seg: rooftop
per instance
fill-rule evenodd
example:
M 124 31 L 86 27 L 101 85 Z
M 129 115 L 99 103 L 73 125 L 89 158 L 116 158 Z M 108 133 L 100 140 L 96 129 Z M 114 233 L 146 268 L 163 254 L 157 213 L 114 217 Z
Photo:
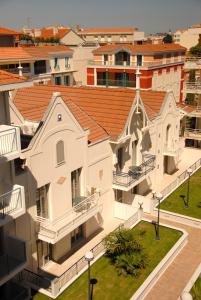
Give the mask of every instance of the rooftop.
M 28 79 L 25 77 L 21 77 L 17 75 L 1 70 L 0 71 L 0 86 L 4 85 L 13 84 L 14 84 L 26 81 Z
M 0 35 L 19 35 L 22 33 L 13 30 L 11 29 L 6 28 L 2 27 L 0 27 Z
M 114 140 L 121 134 L 124 128 L 132 106 L 135 96 L 136 91 L 124 88 L 109 89 L 111 88 L 81 87 L 70 87 L 50 85 L 46 86 L 40 85 L 18 90 L 15 95 L 14 102 L 16 106 L 26 120 L 34 121 L 38 121 L 42 120 L 43 116 L 52 97 L 53 92 L 60 92 L 62 98 L 82 127 L 90 129 L 89 140 L 90 143 L 103 139 L 109 136 Z M 141 98 L 144 104 L 147 113 L 150 119 L 154 119 L 160 111 L 165 96 L 165 92 L 151 91 L 141 91 Z
M 121 33 L 119 34 L 124 33 L 124 34 L 128 33 L 132 33 L 139 30 L 137 29 L 139 28 L 92 28 L 90 29 L 82 29 L 78 30 L 77 34 L 90 34 L 97 33 L 99 34 L 104 33 L 102 34 L 107 33 L 111 33 L 112 35 L 112 33 L 116 34 Z
M 42 59 L 49 58 L 50 53 L 68 52 L 72 53 L 74 51 L 69 48 L 68 47 L 59 45 L 60 46 L 45 46 L 25 47 L 2 47 L 0 53 L 0 60 L 10 60 L 15 59 L 19 60 L 26 59 L 35 59 L 40 58 L 38 59 L 44 58 Z
M 185 52 L 186 50 L 186 48 L 178 44 L 151 44 L 135 45 L 125 44 L 127 45 L 117 44 L 110 44 L 112 45 L 108 45 L 102 46 L 92 52 L 95 54 L 106 53 L 112 53 L 122 49 L 124 49 L 132 53 L 132 54 L 139 53 L 144 53 L 142 54 L 149 53 L 155 53 L 174 52 L 180 51 Z

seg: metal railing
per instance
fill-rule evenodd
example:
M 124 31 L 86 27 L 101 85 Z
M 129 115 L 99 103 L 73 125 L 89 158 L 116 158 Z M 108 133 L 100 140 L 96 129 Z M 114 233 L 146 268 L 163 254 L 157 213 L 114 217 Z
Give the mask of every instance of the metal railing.
M 97 85 L 106 86 L 127 87 L 131 87 L 135 88 L 136 86 L 136 81 L 134 80 L 113 80 L 97 79 Z
M 21 187 L 17 187 L 10 191 L 1 195 L 0 196 L 0 219 L 6 218 L 4 217 L 7 215 L 9 215 L 18 210 L 22 208 L 23 208 L 22 189 Z
M 85 199 L 71 209 L 61 216 L 52 221 L 51 220 L 36 216 L 36 220 L 39 224 L 39 234 L 44 236 L 50 239 L 54 239 L 73 230 L 72 227 L 78 226 L 77 225 L 77 223 L 83 219 L 88 215 L 92 216 L 91 215 L 93 212 L 96 213 L 98 206 L 98 197 L 99 199 L 98 193 L 96 193 Z
M 190 168 L 192 170 L 192 174 L 196 172 L 201 166 L 201 158 L 195 162 L 195 163 L 190 166 L 181 174 L 171 183 L 161 191 L 163 198 L 164 199 L 169 195 L 178 187 L 186 180 L 187 180 L 189 176 L 187 170 Z
M 32 272 L 27 270 L 23 270 L 22 273 L 24 280 L 27 281 L 32 284 L 33 287 L 38 288 L 43 288 L 47 290 L 51 295 L 55 297 L 59 295 L 60 291 L 76 276 L 86 267 L 88 263 L 87 262 L 84 255 L 75 263 L 62 274 L 58 277 L 57 277 L 52 280 L 48 279 L 47 277 L 41 276 Z M 120 228 L 131 228 L 139 219 L 139 215 L 138 211 L 127 220 L 116 228 L 115 230 L 118 230 Z M 92 252 L 95 259 L 100 255 L 105 252 L 104 241 L 105 240 L 101 240 L 100 242 L 93 247 L 90 251 Z
M 13 237 L 6 237 L 4 241 L 5 250 L 5 254 L 0 255 L 0 267 L 1 265 L 0 272 L 0 279 L 1 279 L 6 276 L 12 272 L 21 265 L 25 263 L 27 259 L 26 254 L 26 243 Z
M 4 130 L 4 126 L 0 126 L 0 157 L 11 153 L 18 150 L 17 137 L 17 129 L 14 127 L 13 127 L 9 129 Z M 1 130 L 2 128 L 2 132 Z
M 185 86 L 186 90 L 201 90 L 201 82 L 186 82 Z
M 191 137 L 196 137 L 196 136 L 200 138 L 201 136 L 201 129 L 198 129 L 186 128 L 184 133 L 186 138 Z
M 113 184 L 114 184 L 121 186 L 128 187 L 132 185 L 133 185 L 134 182 L 136 182 L 143 177 L 144 177 L 155 168 L 155 162 L 156 156 L 154 155 L 149 155 L 147 160 L 140 165 L 131 167 L 132 170 L 131 170 L 127 173 L 115 171 L 113 171 Z M 136 167 L 136 171 L 134 170 Z

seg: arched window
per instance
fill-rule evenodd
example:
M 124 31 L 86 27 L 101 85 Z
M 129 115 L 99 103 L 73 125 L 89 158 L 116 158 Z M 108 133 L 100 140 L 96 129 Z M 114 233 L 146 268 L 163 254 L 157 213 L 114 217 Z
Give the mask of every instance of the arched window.
M 63 163 L 64 163 L 65 159 L 64 152 L 64 142 L 61 140 L 57 142 L 56 147 L 56 151 L 57 165 L 59 165 Z
M 169 146 L 170 146 L 170 131 L 171 125 L 169 124 L 166 129 L 166 145 Z

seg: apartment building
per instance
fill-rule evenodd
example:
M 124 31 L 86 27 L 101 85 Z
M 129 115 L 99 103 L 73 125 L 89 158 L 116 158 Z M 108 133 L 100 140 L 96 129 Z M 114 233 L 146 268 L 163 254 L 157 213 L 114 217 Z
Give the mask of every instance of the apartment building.
M 21 33 L 7 28 L 0 27 L 0 47 L 14 47 L 18 46 L 19 40 Z
M 0 73 L 0 298 L 4 300 L 27 299 L 28 295 L 27 290 L 17 284 L 12 280 L 16 275 L 23 270 L 27 263 L 27 256 L 26 243 L 23 237 L 23 229 L 25 222 L 24 218 L 26 209 L 24 184 L 20 185 L 16 183 L 15 179 L 14 164 L 14 160 L 18 159 L 21 154 L 20 129 L 12 124 L 10 119 L 9 98 L 9 91 L 32 85 L 31 83 L 26 81 L 26 78 L 11 74 L 1 70 Z
M 185 112 L 185 125 L 184 136 L 186 140 L 186 145 L 189 146 L 199 148 L 201 147 L 201 57 L 194 57 L 190 56 L 186 58 L 185 67 L 186 79 L 184 85 L 184 96 L 188 99 L 187 95 L 191 95 L 192 101 L 191 105 L 186 105 L 182 108 Z
M 139 44 L 146 40 L 144 32 L 138 30 L 140 29 L 136 28 L 100 28 L 84 29 L 82 28 L 77 30 L 77 34 L 84 40 L 88 43 L 98 43 L 99 45 L 112 44 L 117 44 L 121 43 L 126 44 Z
M 61 84 L 68 85 L 73 85 L 73 66 L 72 61 L 73 51 L 69 48 L 65 46 L 37 46 L 35 47 L 5 47 L 1 48 L 0 55 L 0 70 L 4 70 L 14 74 L 18 74 L 26 76 L 28 78 L 30 78 L 36 82 L 43 84 L 51 83 L 59 85 Z
M 174 34 L 174 42 L 179 44 L 186 48 L 188 50 L 192 47 L 197 45 L 198 43 L 199 37 L 201 33 L 201 24 L 196 24 L 186 29 L 178 29 Z
M 137 81 L 137 90 L 119 88 L 115 89 L 96 87 L 70 87 L 47 85 L 40 85 L 19 90 L 13 93 L 11 102 L 12 114 L 12 123 L 20 127 L 21 133 L 22 152 L 19 160 L 15 160 L 15 175 L 18 184 L 24 183 L 27 191 L 26 195 L 27 211 L 26 215 L 27 221 L 24 230 L 28 246 L 28 265 L 22 273 L 21 279 L 29 283 L 32 288 L 42 288 L 42 292 L 50 296 L 55 297 L 61 293 L 77 273 L 71 266 L 84 255 L 82 247 L 96 238 L 101 231 L 105 234 L 116 227 L 120 219 L 128 219 L 138 208 L 138 195 L 145 211 L 149 211 L 149 203 L 143 197 L 158 185 L 164 174 L 172 174 L 179 166 L 180 153 L 179 128 L 179 112 L 172 92 L 145 91 L 140 89 L 139 75 Z
M 84 41 L 77 33 L 70 28 L 68 26 L 68 28 L 61 26 L 48 26 L 50 27 L 40 28 L 24 28 L 22 29 L 23 33 L 28 35 L 34 39 L 39 38 L 41 43 L 43 42 L 43 43 L 48 41 L 50 42 L 52 38 L 52 43 L 56 42 L 67 46 L 77 46 L 83 43 Z
M 119 87 L 120 86 L 134 88 L 136 87 L 136 71 L 139 67 L 141 74 L 141 89 L 146 90 L 167 91 L 172 89 L 177 102 L 182 99 L 182 94 L 184 75 L 183 70 L 184 64 L 185 48 L 179 45 L 174 44 L 152 45 L 148 44 L 146 45 L 109 45 L 103 46 L 93 51 L 94 56 L 94 60 L 89 61 L 87 68 L 87 85 L 94 86 Z

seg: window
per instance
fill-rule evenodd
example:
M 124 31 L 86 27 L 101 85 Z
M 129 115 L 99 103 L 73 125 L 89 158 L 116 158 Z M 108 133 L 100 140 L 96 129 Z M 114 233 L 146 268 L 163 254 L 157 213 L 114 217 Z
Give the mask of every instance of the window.
M 57 68 L 58 66 L 58 58 L 54 58 L 54 68 Z
M 44 218 L 48 218 L 48 198 L 47 196 L 49 188 L 49 184 L 46 185 L 41 187 L 36 190 L 36 200 L 37 216 L 43 217 Z
M 70 77 L 66 75 L 64 77 L 64 85 L 69 86 L 70 86 Z
M 81 168 L 80 168 L 76 170 L 74 170 L 71 174 L 71 182 L 72 198 L 72 204 L 74 207 L 74 203 L 77 203 L 76 198 L 79 198 L 80 196 L 80 182 Z
M 61 78 L 62 77 L 58 76 L 56 77 L 55 78 L 55 84 L 57 85 L 61 85 Z
M 142 55 L 137 55 L 137 66 L 142 66 Z
M 56 153 L 57 161 L 57 165 L 60 165 L 65 162 L 64 149 L 64 142 L 61 140 L 57 142 L 56 147 Z
M 122 171 L 123 165 L 123 147 L 122 147 L 118 149 L 117 154 L 117 162 L 118 160 L 117 165 L 117 171 L 120 172 Z
M 108 54 L 104 54 L 104 65 L 108 64 Z
M 69 68 L 69 57 L 65 57 L 65 68 Z

